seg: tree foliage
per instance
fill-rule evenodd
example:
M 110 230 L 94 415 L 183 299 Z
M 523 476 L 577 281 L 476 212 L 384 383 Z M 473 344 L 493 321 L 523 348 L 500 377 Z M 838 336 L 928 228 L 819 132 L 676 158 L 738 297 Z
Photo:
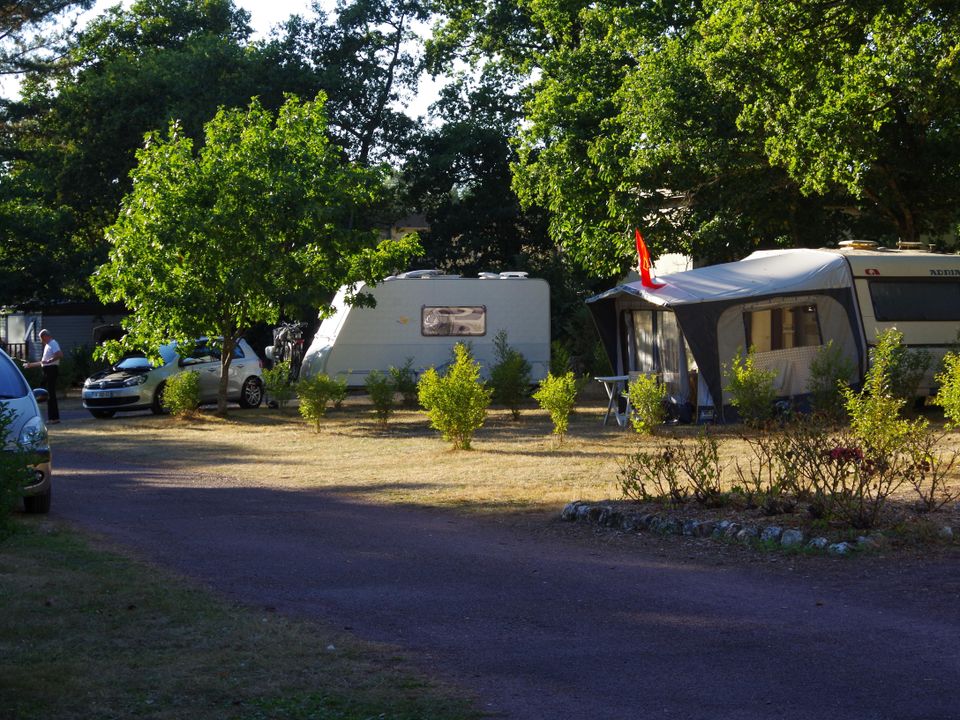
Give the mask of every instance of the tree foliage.
M 857 0 L 843 3 L 794 0 L 773 4 L 755 0 L 725 0 L 709 4 L 710 11 L 701 23 L 703 67 L 714 84 L 738 100 L 737 126 L 761 136 L 769 162 L 784 169 L 807 194 L 844 193 L 884 220 L 903 241 L 917 241 L 922 233 L 940 234 L 956 222 L 960 182 L 955 169 L 960 159 L 960 18 L 954 5 L 936 0 Z
M 0 267 L 0 287 L 7 302 L 29 299 L 83 299 L 91 295 L 87 277 L 107 256 L 102 230 L 116 218 L 121 199 L 130 189 L 130 173 L 136 163 L 136 154 L 146 132 L 165 130 L 171 121 L 178 121 L 181 133 L 201 142 L 204 125 L 220 107 L 246 107 L 254 95 L 273 110 L 283 102 L 281 72 L 273 70 L 265 53 L 249 43 L 248 15 L 227 0 L 139 0 L 126 9 L 118 5 L 92 21 L 77 37 L 55 72 L 30 72 L 24 79 L 21 100 L 8 104 L 1 115 L 6 129 L 0 149 L 5 163 L 0 211 L 0 231 L 6 241 L 2 252 L 16 263 Z
M 957 14 L 944 4 L 925 0 L 779 3 L 774 7 L 759 0 L 715 0 L 694 3 L 671 0 L 512 3 L 444 0 L 445 17 L 432 41 L 438 63 L 456 57 L 504 65 L 527 77 L 526 104 L 513 185 L 524 205 L 548 208 L 551 235 L 569 256 L 595 276 L 620 272 L 633 258 L 632 227 L 643 226 L 654 253 L 677 249 L 711 261 L 736 259 L 755 247 L 822 245 L 849 235 L 910 240 L 951 231 L 957 220 L 956 129 L 958 125 Z
M 117 221 L 106 230 L 111 247 L 109 261 L 98 270 L 92 281 L 101 300 L 125 303 L 132 313 L 127 322 L 129 342 L 152 348 L 169 339 L 188 343 L 202 335 L 222 338 L 222 370 L 218 403 L 221 412 L 225 406 L 228 372 L 234 343 L 254 322 L 276 323 L 283 298 L 299 292 L 309 293 L 317 307 L 342 284 L 380 281 L 419 249 L 414 238 L 375 244 L 375 233 L 353 229 L 349 217 L 377 198 L 383 180 L 376 172 L 344 162 L 339 149 L 327 137 L 322 95 L 315 102 L 301 103 L 291 97 L 275 116 L 254 100 L 246 111 L 222 109 L 205 128 L 205 142 L 200 149 L 173 124 L 167 135 L 149 134 L 133 174 L 133 190 L 124 198 Z
M 304 84 L 327 95 L 331 132 L 352 160 L 365 165 L 401 158 L 416 142 L 418 125 L 396 106 L 414 94 L 423 66 L 421 45 L 416 36 L 417 26 L 428 16 L 428 4 L 420 0 L 339 0 L 332 18 L 324 12 L 322 3 L 315 2 L 310 17 L 292 17 L 270 49 L 279 64 L 298 69 Z
M 0 74 L 11 74 L 48 67 L 50 62 L 57 59 L 73 28 L 73 22 L 66 18 L 71 12 L 89 8 L 94 0 L 5 0 L 0 6 Z

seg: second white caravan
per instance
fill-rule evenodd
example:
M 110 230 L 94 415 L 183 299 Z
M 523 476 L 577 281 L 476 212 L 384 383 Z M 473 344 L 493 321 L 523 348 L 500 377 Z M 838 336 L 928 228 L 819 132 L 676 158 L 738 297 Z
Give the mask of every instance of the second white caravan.
M 525 273 L 483 273 L 479 278 L 463 278 L 431 270 L 411 272 L 388 278 L 376 286 L 359 286 L 356 291 L 371 294 L 377 303 L 374 308 L 350 306 L 346 302 L 347 288 L 341 288 L 332 302 L 333 313 L 322 322 L 302 362 L 301 378 L 321 373 L 345 379 L 349 387 L 362 387 L 371 371 L 387 372 L 390 367 L 402 367 L 409 359 L 418 375 L 431 366 L 442 370 L 450 361 L 456 342 L 468 343 L 485 376 L 495 360 L 494 337 L 502 330 L 506 332 L 509 345 L 523 354 L 532 367 L 531 380 L 538 382 L 547 376 L 550 357 L 550 315 L 549 286 L 545 280 L 528 278 Z

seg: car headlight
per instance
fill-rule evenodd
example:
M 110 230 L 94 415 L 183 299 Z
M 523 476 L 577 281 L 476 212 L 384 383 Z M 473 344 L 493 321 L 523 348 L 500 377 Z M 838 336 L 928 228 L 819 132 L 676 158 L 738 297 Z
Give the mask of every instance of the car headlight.
M 123 383 L 123 387 L 131 387 L 143 384 L 147 381 L 147 375 L 139 375 L 126 379 Z
M 19 441 L 19 445 L 27 450 L 44 450 L 49 447 L 48 433 L 46 427 L 39 416 L 36 416 L 27 421 L 21 431 Z
M 85 388 L 89 387 L 93 385 L 97 382 L 91 377 L 85 380 L 83 385 Z

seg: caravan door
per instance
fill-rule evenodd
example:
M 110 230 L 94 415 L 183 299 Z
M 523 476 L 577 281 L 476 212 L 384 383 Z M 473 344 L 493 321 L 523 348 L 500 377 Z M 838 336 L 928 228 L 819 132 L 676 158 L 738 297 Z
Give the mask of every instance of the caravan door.
M 657 374 L 667 388 L 668 399 L 671 404 L 682 406 L 691 401 L 688 359 L 690 355 L 673 311 L 636 309 L 623 312 L 625 342 L 622 346 L 626 353 L 624 365 L 629 373 Z

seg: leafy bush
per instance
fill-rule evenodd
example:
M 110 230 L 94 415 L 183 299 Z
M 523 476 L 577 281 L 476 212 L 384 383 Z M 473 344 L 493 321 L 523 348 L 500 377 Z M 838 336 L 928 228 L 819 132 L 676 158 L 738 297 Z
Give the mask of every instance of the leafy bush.
M 884 459 L 902 450 L 913 435 L 926 427 L 927 423 L 922 419 L 911 422 L 899 416 L 907 401 L 895 388 L 895 382 L 903 382 L 895 376 L 902 368 L 902 334 L 895 330 L 879 333 L 877 344 L 872 354 L 871 364 L 865 375 L 863 389 L 858 393 L 849 388 L 843 391 L 852 433 L 858 443 L 865 447 L 873 459 Z
M 807 390 L 810 394 L 811 405 L 814 412 L 833 422 L 843 422 L 846 418 L 845 402 L 842 389 L 848 387 L 854 376 L 855 368 L 854 363 L 844 356 L 841 349 L 830 340 L 818 353 L 811 364 Z
M 19 451 L 14 452 L 0 450 L 0 539 L 7 537 L 14 531 L 15 527 L 11 516 L 18 503 L 24 486 L 29 483 L 31 471 L 28 462 L 28 456 L 25 452 Z M 14 412 L 0 403 L 0 443 L 4 443 L 14 421 Z
M 903 336 L 901 332 L 893 328 L 878 334 L 877 339 L 877 348 L 882 343 L 887 343 L 892 346 L 888 363 L 889 389 L 893 396 L 904 400 L 905 406 L 918 396 L 918 388 L 933 359 L 928 351 L 911 349 L 903 344 Z
M 653 434 L 664 421 L 666 416 L 664 401 L 667 392 L 667 388 L 656 375 L 641 374 L 628 384 L 627 392 L 632 412 L 630 419 L 633 426 L 637 433 L 644 434 Z
M 561 443 L 569 427 L 569 416 L 575 404 L 579 385 L 573 373 L 568 371 L 564 374 L 557 376 L 551 373 L 542 381 L 539 389 L 533 396 L 537 401 L 541 408 L 549 412 L 553 425 L 553 433 L 557 435 Z
M 474 361 L 466 345 L 459 343 L 454 348 L 454 360 L 444 375 L 440 375 L 435 368 L 429 368 L 422 376 L 418 384 L 419 401 L 428 414 L 432 427 L 439 431 L 444 439 L 452 442 L 455 449 L 470 449 L 472 436 L 484 423 L 492 394 L 480 380 L 480 365 Z
M 390 377 L 374 369 L 366 377 L 365 386 L 374 407 L 375 413 L 380 422 L 385 425 L 395 408 L 394 398 L 396 393 L 395 385 Z
M 200 403 L 200 396 L 199 373 L 192 371 L 184 371 L 170 377 L 164 383 L 161 399 L 161 405 L 164 410 L 177 417 L 188 417 L 196 413 Z
M 908 461 L 906 472 L 906 479 L 919 498 L 919 507 L 922 511 L 931 512 L 939 509 L 960 499 L 960 488 L 953 487 L 946 481 L 958 458 L 958 451 L 938 449 L 944 437 L 927 431 L 911 437 L 907 447 Z
M 294 396 L 296 392 L 296 386 L 290 379 L 290 362 L 285 360 L 277 363 L 271 368 L 262 369 L 262 376 L 265 388 L 271 400 L 275 402 L 280 409 L 284 409 Z
M 934 402 L 943 409 L 944 415 L 948 421 L 948 426 L 955 428 L 960 427 L 960 353 L 948 352 L 943 359 L 943 370 L 936 377 L 939 388 Z
M 699 435 L 695 443 L 691 444 L 678 439 L 668 442 L 663 449 L 651 452 L 640 450 L 630 456 L 620 465 L 619 480 L 622 494 L 626 498 L 644 502 L 651 501 L 673 504 L 683 503 L 692 495 L 697 502 L 708 507 L 715 507 L 725 504 L 725 494 L 722 489 L 722 479 L 724 468 L 719 456 L 719 442 L 711 435 L 704 432 Z
M 719 443 L 716 438 L 703 430 L 691 448 L 684 445 L 678 459 L 680 467 L 687 477 L 693 490 L 695 500 L 708 507 L 717 507 L 723 504 L 722 478 L 724 467 L 719 455 Z
M 772 417 L 776 395 L 773 383 L 777 376 L 777 372 L 764 370 L 755 366 L 755 348 L 751 347 L 745 357 L 741 352 L 735 356 L 729 369 L 724 366 L 724 373 L 728 383 L 724 389 L 732 396 L 731 404 L 738 409 L 742 422 L 754 427 L 759 427 Z
M 669 447 L 664 449 L 655 451 L 638 450 L 621 463 L 618 478 L 622 494 L 625 498 L 641 502 L 649 502 L 653 501 L 680 504 L 688 498 L 688 491 L 680 482 L 675 450 Z
M 399 368 L 392 366 L 389 369 L 389 374 L 395 389 L 402 396 L 404 405 L 408 407 L 414 407 L 417 403 L 417 378 L 416 373 L 413 369 L 413 357 L 408 357 L 403 365 Z
M 325 374 L 319 374 L 298 381 L 296 389 L 299 400 L 299 411 L 302 417 L 309 422 L 314 422 L 315 430 L 319 433 L 321 419 L 325 416 L 328 404 L 332 402 L 336 406 L 343 401 L 346 395 L 346 381 L 334 379 Z
M 500 330 L 494 338 L 495 363 L 490 370 L 490 380 L 493 401 L 510 409 L 513 419 L 519 419 L 521 405 L 528 396 L 531 383 L 531 366 L 521 353 L 508 345 L 506 331 Z

